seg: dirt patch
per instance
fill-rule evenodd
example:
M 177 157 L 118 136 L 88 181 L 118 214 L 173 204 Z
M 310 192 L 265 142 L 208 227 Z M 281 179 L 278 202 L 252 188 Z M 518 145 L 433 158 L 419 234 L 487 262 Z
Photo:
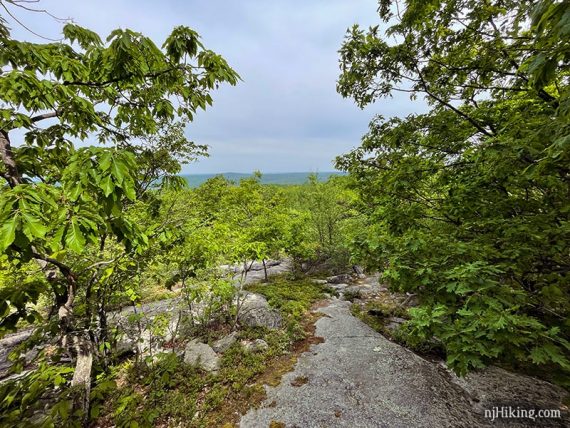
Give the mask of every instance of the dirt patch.
M 309 350 L 312 345 L 325 342 L 323 338 L 315 336 L 315 322 L 324 315 L 320 313 L 315 313 L 311 311 L 307 313 L 302 323 L 302 327 L 305 333 L 305 338 L 298 341 L 293 344 L 291 350 L 287 354 L 279 356 L 268 362 L 267 369 L 255 379 L 254 383 L 248 386 L 249 394 L 238 394 L 240 396 L 227 399 L 220 411 L 223 415 L 218 414 L 217 421 L 222 420 L 226 424 L 222 426 L 238 426 L 240 417 L 244 414 L 251 408 L 257 408 L 266 398 L 265 388 L 262 385 L 276 386 L 280 384 L 283 376 L 287 373 L 293 370 L 297 362 L 299 355 Z M 272 421 L 270 426 L 277 428 L 286 426 L 281 422 L 277 421 Z M 269 404 L 275 406 L 276 402 Z M 312 310 L 317 308 L 313 305 Z
M 323 315 L 319 313 L 309 312 L 302 325 L 306 335 L 304 339 L 298 341 L 294 344 L 290 353 L 281 356 L 272 361 L 264 374 L 263 373 L 256 383 L 272 386 L 276 386 L 280 384 L 282 376 L 293 370 L 299 355 L 309 350 L 312 345 L 324 342 L 324 338 L 315 336 L 315 323 Z
M 298 376 L 292 381 L 290 382 L 291 386 L 298 387 L 300 387 L 308 383 L 308 377 L 304 376 Z

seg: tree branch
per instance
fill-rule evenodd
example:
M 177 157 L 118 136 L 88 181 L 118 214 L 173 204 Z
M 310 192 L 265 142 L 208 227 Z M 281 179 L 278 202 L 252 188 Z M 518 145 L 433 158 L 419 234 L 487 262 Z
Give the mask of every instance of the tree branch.
M 460 116 L 465 119 L 470 123 L 483 134 L 489 137 L 494 137 L 493 133 L 487 130 L 478 122 L 474 119 L 468 115 L 442 99 L 430 91 L 426 83 L 420 70 L 416 64 L 416 70 L 420 79 L 423 88 L 425 93 L 432 98 L 438 102 L 451 110 Z
M 93 81 L 64 81 L 62 84 L 65 86 L 79 86 L 98 87 L 102 87 L 107 86 L 114 83 L 118 83 L 122 81 L 126 81 L 136 76 L 132 73 L 125 76 L 115 78 L 104 81 L 99 82 Z M 158 72 L 150 73 L 140 76 L 146 78 L 156 78 L 162 75 L 176 70 L 180 70 L 181 66 L 174 66 L 176 67 L 171 67 Z
M 47 119 L 52 118 L 58 117 L 59 113 L 58 111 L 52 111 L 54 112 L 50 112 L 31 117 L 30 120 L 33 123 L 39 122 L 39 121 Z

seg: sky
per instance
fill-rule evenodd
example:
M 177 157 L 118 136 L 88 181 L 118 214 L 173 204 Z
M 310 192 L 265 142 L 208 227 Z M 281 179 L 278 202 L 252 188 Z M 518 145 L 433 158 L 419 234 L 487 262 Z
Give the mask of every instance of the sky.
M 336 91 L 336 81 L 339 75 L 338 52 L 347 29 L 356 23 L 366 27 L 379 24 L 376 0 L 98 0 L 42 0 L 33 7 L 42 8 L 61 18 L 67 18 L 104 36 L 117 27 L 143 32 L 160 46 L 175 25 L 186 25 L 197 31 L 206 47 L 222 55 L 243 79 L 237 86 L 223 86 L 212 94 L 214 101 L 213 106 L 197 115 L 186 131 L 188 137 L 197 143 L 209 145 L 210 156 L 184 167 L 183 173 L 251 172 L 257 170 L 268 173 L 283 172 L 330 171 L 334 169 L 334 158 L 357 147 L 374 115 L 403 116 L 422 110 L 421 103 L 412 101 L 404 94 L 381 100 L 361 111 L 351 99 L 343 99 Z M 46 15 L 13 9 L 19 19 L 29 28 L 45 37 L 61 38 L 61 25 Z M 11 21 L 12 37 L 21 40 L 40 41 L 37 37 Z

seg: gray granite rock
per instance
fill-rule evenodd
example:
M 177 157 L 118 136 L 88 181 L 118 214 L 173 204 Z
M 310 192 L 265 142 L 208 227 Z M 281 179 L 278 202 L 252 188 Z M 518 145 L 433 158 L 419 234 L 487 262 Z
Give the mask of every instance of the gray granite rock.
M 364 287 L 356 285 L 352 286 L 349 286 L 344 288 L 342 291 L 345 293 L 360 294 L 364 289 Z
M 352 268 L 355 274 L 359 276 L 365 277 L 364 273 L 364 269 L 361 266 L 357 265 L 353 265 Z
M 350 302 L 334 300 L 326 307 L 319 310 L 326 315 L 317 321 L 315 335 L 323 338 L 324 342 L 316 345 L 300 356 L 294 371 L 287 373 L 277 387 L 267 387 L 267 398 L 259 408 L 249 410 L 241 419 L 240 426 L 246 428 L 268 427 L 272 423 L 281 423 L 288 427 L 348 427 L 371 428 L 446 427 L 515 426 L 546 426 L 561 427 L 568 426 L 567 413 L 562 419 L 534 421 L 507 421 L 507 425 L 485 419 L 481 411 L 494 403 L 517 402 L 533 405 L 537 408 L 557 409 L 563 407 L 562 400 L 566 394 L 562 389 L 538 380 L 494 369 L 477 373 L 466 379 L 460 379 L 439 364 L 424 359 L 407 349 L 390 341 L 350 314 Z
M 269 349 L 269 346 L 266 341 L 265 341 L 261 339 L 256 339 L 255 341 L 249 342 L 244 343 L 243 345 L 245 349 L 251 352 L 261 352 L 266 350 Z
M 253 327 L 261 326 L 271 328 L 279 328 L 282 324 L 282 318 L 278 311 L 271 308 L 266 299 L 261 295 L 247 292 L 240 298 L 242 301 L 238 314 L 238 320 L 241 324 Z
M 7 334 L 4 338 L 0 339 L 0 378 L 8 375 L 10 366 L 13 364 L 9 361 L 8 357 L 10 353 L 16 347 L 29 338 L 34 331 L 31 329 L 27 329 L 15 333 Z
M 329 284 L 329 287 L 339 292 L 342 291 L 344 291 L 349 285 L 345 283 L 341 283 L 337 284 Z
M 232 346 L 237 340 L 237 332 L 233 332 L 214 342 L 212 346 L 213 350 L 218 353 L 222 353 L 224 352 Z
M 387 329 L 393 331 L 399 328 L 402 324 L 406 322 L 407 320 L 402 318 L 396 317 L 390 317 L 386 319 L 385 326 Z
M 327 282 L 331 284 L 339 284 L 349 282 L 352 280 L 351 276 L 347 274 L 343 274 L 339 275 L 331 276 L 327 278 Z
M 563 418 L 527 420 L 510 421 L 518 426 L 563 427 L 570 427 L 570 416 L 567 408 L 559 401 L 568 393 L 560 387 L 538 379 L 512 372 L 496 367 L 489 367 L 483 370 L 473 372 L 463 378 L 459 378 L 454 375 L 450 374 L 453 381 L 467 393 L 473 405 L 473 410 L 481 417 L 485 417 L 485 410 L 491 410 L 495 407 L 508 407 L 526 409 L 562 409 Z M 509 420 L 497 420 L 498 424 Z
M 217 371 L 220 366 L 220 360 L 218 356 L 210 346 L 204 343 L 199 342 L 196 340 L 192 340 L 186 346 L 184 354 L 184 363 L 192 365 L 197 365 L 207 371 Z

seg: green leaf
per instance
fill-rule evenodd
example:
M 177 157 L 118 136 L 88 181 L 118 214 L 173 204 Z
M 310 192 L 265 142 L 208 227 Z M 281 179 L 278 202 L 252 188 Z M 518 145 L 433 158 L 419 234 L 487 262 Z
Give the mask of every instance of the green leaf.
M 99 185 L 100 187 L 103 191 L 106 197 L 107 197 L 114 191 L 115 187 L 114 183 L 112 179 L 111 175 L 107 175 L 104 179 L 102 179 Z
M 118 183 L 122 183 L 126 174 L 128 174 L 128 169 L 127 169 L 125 164 L 119 159 L 113 158 L 113 161 L 111 165 L 111 173 L 116 179 Z
M 78 181 L 71 186 L 71 188 L 67 189 L 67 195 L 71 201 L 77 201 L 81 195 L 84 190 L 82 183 Z
M 16 229 L 19 222 L 19 217 L 17 213 L 12 218 L 5 220 L 0 229 L 0 251 L 4 251 L 14 242 L 15 238 Z
M 71 226 L 68 228 L 65 240 L 66 245 L 73 251 L 80 253 L 84 250 L 85 246 L 85 238 L 82 233 L 78 222 L 75 217 L 72 219 Z
M 38 218 L 29 213 L 22 212 L 22 220 L 23 231 L 27 238 L 31 241 L 35 238 L 44 238 L 45 235 L 49 229 L 42 223 L 41 219 Z
M 126 179 L 123 183 L 123 190 L 125 194 L 129 200 L 134 201 L 136 198 L 136 194 L 134 184 L 134 182 L 129 178 L 130 179 Z
M 99 166 L 100 170 L 104 172 L 108 170 L 109 170 L 113 160 L 112 155 L 110 151 L 107 151 L 102 154 L 99 164 Z

